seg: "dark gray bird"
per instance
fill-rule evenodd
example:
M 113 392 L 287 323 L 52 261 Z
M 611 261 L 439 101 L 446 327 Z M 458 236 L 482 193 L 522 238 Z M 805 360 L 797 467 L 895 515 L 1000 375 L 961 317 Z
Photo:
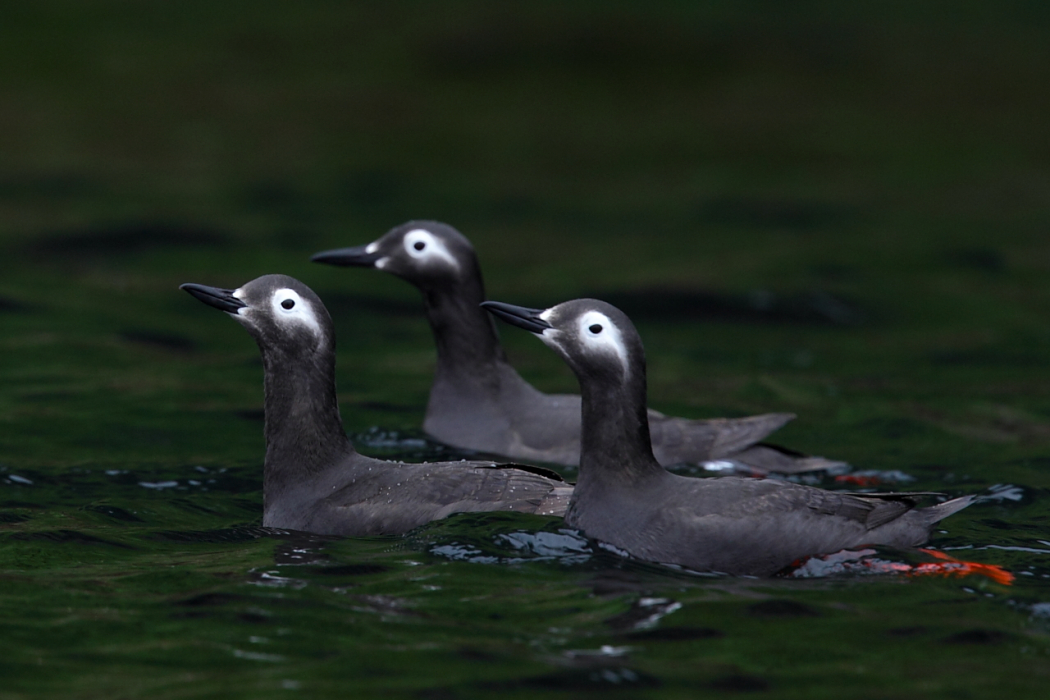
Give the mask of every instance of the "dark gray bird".
M 306 285 L 288 276 L 267 274 L 233 291 L 186 283 L 179 287 L 206 304 L 231 314 L 254 337 L 263 355 L 266 452 L 264 470 L 264 526 L 350 536 L 402 533 L 420 525 L 459 512 L 502 510 L 561 516 L 573 488 L 554 473 L 530 467 L 477 462 L 407 464 L 374 459 L 358 454 L 343 430 L 335 389 L 335 340 L 332 322 L 322 302 Z
M 486 299 L 481 272 L 472 244 L 451 226 L 433 221 L 409 221 L 367 245 L 315 253 L 311 260 L 332 265 L 370 267 L 396 275 L 420 288 L 437 347 L 437 365 L 423 426 L 427 433 L 445 444 L 526 460 L 577 466 L 580 456 L 580 396 L 544 394 L 527 382 L 509 365 L 492 320 L 478 305 Z M 795 417 L 791 414 L 775 413 L 736 419 L 692 420 L 667 416 L 650 409 L 648 413 L 654 453 L 661 464 L 706 463 L 709 468 L 735 467 L 750 473 L 795 473 L 814 470 L 844 468 L 845 464 L 757 443 Z
M 579 379 L 582 396 L 582 451 L 579 476 L 565 521 L 595 539 L 648 561 L 741 575 L 772 575 L 802 558 L 867 545 L 914 547 L 927 540 L 933 524 L 972 503 L 973 497 L 961 497 L 927 508 L 915 508 L 918 493 L 857 494 L 831 491 L 780 481 L 727 477 L 699 479 L 675 475 L 662 468 L 652 453 L 646 402 L 646 371 L 643 345 L 631 321 L 615 307 L 600 301 L 585 299 L 567 302 L 544 311 L 487 301 L 482 305 L 495 315 L 538 336 L 567 362 Z

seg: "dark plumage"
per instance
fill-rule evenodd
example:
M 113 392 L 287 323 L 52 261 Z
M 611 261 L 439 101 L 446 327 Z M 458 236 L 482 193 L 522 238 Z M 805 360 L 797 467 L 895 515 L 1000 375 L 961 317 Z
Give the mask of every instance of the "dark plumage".
M 934 523 L 971 504 L 972 497 L 957 498 L 929 508 L 916 508 L 917 494 L 858 494 L 828 491 L 781 481 L 729 477 L 700 479 L 677 476 L 663 469 L 652 454 L 646 409 L 646 382 L 644 349 L 634 326 L 623 313 L 603 301 L 575 300 L 544 310 L 533 310 L 489 301 L 483 305 L 502 319 L 531 331 L 564 358 L 579 379 L 582 396 L 582 454 L 578 480 L 565 521 L 594 538 L 646 560 L 680 565 L 696 570 L 770 576 L 803 557 L 867 545 L 914 547 L 926 540 Z
M 431 221 L 411 221 L 393 229 L 372 244 L 314 254 L 312 260 L 333 265 L 371 267 L 399 276 L 420 289 L 437 348 L 437 365 L 423 427 L 427 433 L 446 444 L 522 459 L 577 466 L 580 456 L 580 396 L 544 394 L 523 379 L 508 362 L 491 319 L 478 306 L 486 297 L 478 260 L 469 240 L 449 225 Z M 793 414 L 775 413 L 736 419 L 692 420 L 667 416 L 649 409 L 648 416 L 654 452 L 661 465 L 729 459 L 756 473 L 789 473 L 845 466 L 841 463 L 804 455 L 757 443 L 792 419 Z
M 229 313 L 249 331 L 261 349 L 264 367 L 266 456 L 264 470 L 264 525 L 326 534 L 349 535 L 397 534 L 456 512 L 504 510 L 562 516 L 572 489 L 554 473 L 534 468 L 479 462 L 409 464 L 375 459 L 358 454 L 343 430 L 334 384 L 335 340 L 331 320 L 321 300 L 303 283 L 284 275 L 266 275 L 232 291 L 187 283 L 180 287 L 203 302 Z

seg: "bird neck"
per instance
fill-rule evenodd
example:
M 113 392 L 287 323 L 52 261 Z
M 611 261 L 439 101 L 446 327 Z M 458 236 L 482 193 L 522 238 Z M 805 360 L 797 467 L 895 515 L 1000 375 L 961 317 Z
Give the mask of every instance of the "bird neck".
M 319 474 L 342 457 L 355 452 L 344 431 L 337 401 L 334 377 L 335 365 L 334 352 L 311 358 L 291 358 L 275 350 L 268 351 L 263 349 L 264 374 L 266 458 L 264 472 L 264 500 L 276 500 L 285 491 L 292 489 Z
M 646 404 L 646 383 L 644 367 L 624 382 L 616 382 L 596 377 L 581 377 L 582 417 L 581 454 L 579 484 L 587 488 L 588 483 L 611 484 L 618 477 L 633 481 L 663 474 L 664 470 L 653 457 Z
M 465 274 L 463 281 L 451 286 L 423 290 L 425 308 L 435 341 L 437 352 L 435 383 L 450 381 L 462 386 L 497 376 L 500 365 L 509 365 L 498 337 L 493 318 L 480 305 L 486 298 L 479 268 Z

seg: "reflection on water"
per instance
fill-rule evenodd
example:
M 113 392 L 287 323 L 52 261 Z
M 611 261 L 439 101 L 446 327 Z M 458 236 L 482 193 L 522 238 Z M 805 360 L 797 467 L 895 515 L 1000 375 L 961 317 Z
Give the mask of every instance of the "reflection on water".
M 490 547 L 482 548 L 469 543 L 455 542 L 433 546 L 428 551 L 433 554 L 455 560 L 483 564 L 515 564 L 531 561 L 555 561 L 567 565 L 579 564 L 587 561 L 592 555 L 591 543 L 575 531 L 567 529 L 562 529 L 557 532 L 533 532 L 521 531 L 499 534 L 492 538 Z M 515 556 L 502 556 L 495 552 L 501 549 L 512 552 Z
M 0 671 L 22 688 L 70 688 L 27 672 L 38 663 L 64 668 L 68 678 L 88 678 L 94 664 L 119 665 L 125 678 L 149 685 L 157 663 L 195 666 L 206 684 L 231 678 L 277 691 L 323 692 L 325 672 L 354 683 L 373 676 L 376 689 L 400 680 L 421 692 L 488 694 L 584 693 L 595 689 L 683 690 L 699 685 L 722 692 L 762 691 L 797 673 L 846 690 L 853 678 L 835 675 L 834 655 L 856 658 L 922 648 L 923 665 L 964 661 L 984 674 L 1025 667 L 1031 654 L 1046 654 L 1050 629 L 1050 543 L 1043 524 L 1050 520 L 1045 489 L 1016 480 L 986 479 L 973 469 L 964 491 L 979 492 L 976 504 L 940 524 L 928 553 L 870 549 L 810 559 L 782 577 L 766 580 L 707 575 L 633 560 L 587 539 L 553 519 L 507 513 L 457 515 L 400 537 L 344 539 L 260 527 L 262 473 L 251 449 L 241 463 L 81 463 L 65 468 L 4 469 L 0 474 L 0 543 L 6 599 L 35 614 L 13 617 L 10 638 L 20 641 L 0 662 Z M 831 474 L 811 475 L 821 487 L 855 490 L 905 483 L 907 490 L 962 491 L 940 472 L 916 467 L 849 472 L 848 476 L 879 477 L 879 485 L 842 480 Z M 410 432 L 375 428 L 358 437 L 360 446 L 396 458 L 414 459 L 443 450 Z M 171 640 L 163 650 L 149 645 L 151 628 Z M 806 635 L 815 641 L 796 652 L 795 639 Z M 268 681 L 255 678 L 261 667 L 274 669 Z

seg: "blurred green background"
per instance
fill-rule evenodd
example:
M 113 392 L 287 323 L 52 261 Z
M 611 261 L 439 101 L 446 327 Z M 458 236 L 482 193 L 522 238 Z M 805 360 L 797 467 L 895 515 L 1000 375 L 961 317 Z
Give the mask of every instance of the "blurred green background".
M 112 391 L 112 410 L 141 418 L 188 410 L 187 387 L 174 378 L 193 348 L 253 357 L 238 328 L 203 313 L 173 288 L 185 280 L 231 286 L 277 270 L 300 277 L 328 299 L 339 328 L 341 386 L 349 404 L 373 400 L 394 382 L 412 394 L 405 413 L 348 416 L 348 422 L 418 426 L 433 355 L 414 289 L 380 275 L 310 266 L 306 256 L 322 248 L 363 243 L 408 218 L 439 218 L 461 229 L 479 249 L 491 298 L 548 305 L 582 294 L 604 296 L 634 315 L 649 348 L 653 404 L 689 415 L 795 409 L 811 419 L 792 427 L 808 449 L 868 462 L 855 443 L 938 427 L 984 455 L 1019 443 L 1045 445 L 1050 431 L 1046 365 L 1050 202 L 1049 10 L 1041 3 L 798 3 L 386 2 L 5 2 L 0 25 L 0 232 L 5 363 L 5 453 L 36 463 L 54 459 L 24 441 L 57 406 L 24 402 L 73 373 L 60 392 Z M 555 357 L 521 334 L 503 333 L 517 362 L 544 389 L 571 389 L 574 382 Z M 223 387 L 201 387 L 198 399 L 239 390 L 250 369 Z
M 341 609 L 315 586 L 290 595 L 309 612 L 277 614 L 317 656 L 266 675 L 213 640 L 237 640 L 254 604 L 244 573 L 275 565 L 271 540 L 170 534 L 257 526 L 261 500 L 261 369 L 256 348 L 240 327 L 176 290 L 183 281 L 234 287 L 267 272 L 289 273 L 312 285 L 330 308 L 338 331 L 340 404 L 349 433 L 417 435 L 435 357 L 416 290 L 382 274 L 309 264 L 316 250 L 368 242 L 409 218 L 443 219 L 474 240 L 492 299 L 541 307 L 583 295 L 605 297 L 631 314 L 647 343 L 651 405 L 687 417 L 790 411 L 800 414 L 776 441 L 868 469 L 901 470 L 917 478 L 912 487 L 972 493 L 1003 481 L 1024 486 L 1024 505 L 978 505 L 948 522 L 953 544 L 1030 544 L 1047 532 L 1050 443 L 1050 5 L 1042 2 L 446 2 L 5 0 L 0 10 L 0 612 L 7 631 L 0 669 L 18 682 L 11 691 L 83 697 L 226 697 L 398 687 L 417 698 L 610 690 L 600 685 L 470 686 L 480 666 L 499 679 L 549 666 L 550 649 L 609 641 L 604 617 L 630 604 L 583 596 L 575 574 L 429 563 L 455 594 L 428 608 L 403 562 L 378 543 L 332 545 L 335 560 L 385 561 L 361 591 L 406 597 L 434 623 L 394 635 L 378 622 L 359 637 L 376 654 L 427 640 L 436 650 L 410 657 L 415 675 L 346 641 Z M 724 592 L 729 608 L 695 593 L 685 619 L 745 631 L 720 642 L 691 642 L 637 663 L 671 695 L 773 688 L 783 697 L 841 697 L 848 691 L 946 697 L 1038 694 L 1048 675 L 1046 623 L 1024 612 L 1048 598 L 1038 586 L 969 606 L 930 606 L 930 600 L 977 601 L 957 583 L 773 592 L 817 605 L 825 618 L 741 622 L 750 590 Z M 524 376 L 545 390 L 574 391 L 574 380 L 558 358 L 526 334 L 503 328 L 504 343 Z M 570 608 L 535 599 L 510 620 L 475 627 L 459 601 L 520 585 L 521 576 Z M 209 620 L 206 632 L 170 609 L 218 590 L 242 617 Z M 138 488 L 198 473 L 231 470 L 207 495 Z M 906 630 L 916 617 L 937 640 L 979 626 L 989 634 L 932 652 L 922 632 L 887 637 L 878 624 Z M 981 559 L 1042 572 L 1038 555 L 982 553 Z M 697 644 L 720 644 L 717 659 L 694 666 Z M 361 660 L 345 668 L 322 660 L 334 648 Z M 461 650 L 473 643 L 496 657 L 489 666 Z M 646 585 L 686 585 L 649 572 Z

